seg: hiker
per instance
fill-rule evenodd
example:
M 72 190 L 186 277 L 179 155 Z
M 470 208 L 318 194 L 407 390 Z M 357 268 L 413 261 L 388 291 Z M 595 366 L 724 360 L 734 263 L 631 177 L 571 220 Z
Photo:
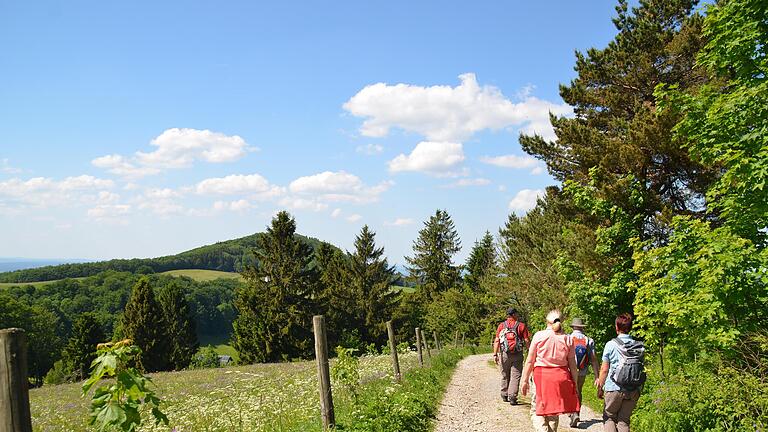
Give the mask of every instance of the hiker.
M 615 329 L 618 336 L 606 344 L 603 354 L 598 385 L 598 397 L 604 399 L 604 407 L 603 416 L 605 432 L 630 432 L 630 419 L 632 412 L 636 406 L 646 377 L 644 370 L 644 346 L 641 341 L 637 341 L 629 335 L 632 325 L 632 316 L 626 312 L 615 318 Z
M 579 371 L 576 388 L 580 405 L 582 404 L 582 396 L 583 388 L 590 364 L 595 375 L 594 386 L 597 387 L 599 381 L 598 377 L 600 369 L 600 365 L 596 353 L 594 340 L 583 333 L 585 325 L 581 318 L 574 318 L 571 323 L 572 332 L 570 336 L 573 341 L 577 367 Z M 576 428 L 580 419 L 580 413 L 577 412 L 570 415 L 570 428 Z
M 529 332 L 525 324 L 521 322 L 515 308 L 508 308 L 507 313 L 507 319 L 499 324 L 497 330 L 493 345 L 493 354 L 495 363 L 500 366 L 502 376 L 501 381 L 501 397 L 503 401 L 508 402 L 512 405 L 517 405 L 517 399 L 523 363 L 523 349 L 528 347 L 530 340 Z
M 532 372 L 535 386 L 535 412 L 531 415 L 534 428 L 537 432 L 553 432 L 557 430 L 560 414 L 571 414 L 580 410 L 580 404 L 576 391 L 576 383 L 578 376 L 574 346 L 571 337 L 562 331 L 562 318 L 560 312 L 552 309 L 547 316 L 547 329 L 535 333 L 532 339 L 523 374 L 523 384 L 521 391 L 524 396 L 528 394 L 529 388 L 528 380 Z

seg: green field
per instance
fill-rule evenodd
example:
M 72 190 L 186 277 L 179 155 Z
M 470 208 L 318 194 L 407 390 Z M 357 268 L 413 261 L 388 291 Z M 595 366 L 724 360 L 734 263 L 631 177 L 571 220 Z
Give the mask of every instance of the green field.
M 158 273 L 178 277 L 185 276 L 197 281 L 209 281 L 222 278 L 233 279 L 242 279 L 241 273 L 211 270 L 193 269 L 183 269 L 181 270 L 174 270 Z
M 163 431 L 174 430 L 178 432 L 214 431 L 237 431 L 320 430 L 317 369 L 314 361 L 265 364 L 151 374 L 157 391 L 163 402 L 162 408 L 170 420 L 170 427 L 155 426 L 148 421 L 138 431 Z M 34 432 L 74 432 L 96 430 L 87 426 L 89 400 L 80 396 L 80 384 L 65 384 L 29 390 Z M 361 382 L 367 382 L 387 376 L 391 369 L 390 357 L 386 355 L 362 357 L 360 365 Z M 401 369 L 403 373 L 418 366 L 415 352 L 400 355 Z M 351 397 L 340 388 L 334 388 L 334 404 L 338 406 L 349 402 Z
M 0 283 L 0 288 L 10 287 L 15 286 L 24 286 L 31 285 L 36 287 L 40 287 L 54 283 L 64 279 L 60 279 L 58 280 L 45 281 L 37 282 L 22 282 L 4 283 Z M 76 278 L 70 278 L 76 280 L 84 279 L 84 277 L 80 277 Z

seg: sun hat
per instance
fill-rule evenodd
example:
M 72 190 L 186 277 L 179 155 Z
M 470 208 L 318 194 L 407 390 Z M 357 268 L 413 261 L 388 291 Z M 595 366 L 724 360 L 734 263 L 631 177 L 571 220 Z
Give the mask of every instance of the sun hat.
M 571 327 L 585 327 L 585 325 L 582 319 L 580 318 L 574 318 L 571 323 Z

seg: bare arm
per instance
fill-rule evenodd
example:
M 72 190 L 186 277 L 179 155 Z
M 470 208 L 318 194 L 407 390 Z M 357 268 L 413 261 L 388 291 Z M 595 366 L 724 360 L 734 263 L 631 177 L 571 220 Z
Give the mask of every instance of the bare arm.
M 521 392 L 523 396 L 527 395 L 529 387 L 529 380 L 531 372 L 536 359 L 536 354 L 535 350 L 529 350 L 528 356 L 526 360 L 522 374 L 522 383 Z
M 602 399 L 604 392 L 603 388 L 607 377 L 610 366 L 610 362 L 603 362 L 600 369 L 599 378 L 597 379 L 597 383 L 598 397 Z
M 572 378 L 574 383 L 578 383 L 578 369 L 575 357 L 575 355 L 569 355 L 568 358 L 568 364 L 571 375 Z
M 598 358 L 596 350 L 593 350 L 592 355 L 592 369 L 595 376 L 595 380 L 594 385 L 597 386 L 599 381 L 600 368 L 600 364 Z

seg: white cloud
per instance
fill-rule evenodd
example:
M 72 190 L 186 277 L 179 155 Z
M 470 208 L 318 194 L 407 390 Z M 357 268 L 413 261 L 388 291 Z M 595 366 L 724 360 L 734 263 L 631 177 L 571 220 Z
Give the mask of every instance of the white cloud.
M 480 157 L 481 162 L 492 165 L 505 168 L 513 168 L 517 169 L 532 168 L 538 164 L 538 160 L 530 156 L 504 155 L 502 156 L 491 157 L 487 156 Z
M 348 222 L 353 223 L 358 221 L 362 219 L 362 216 L 358 214 L 353 214 L 345 218 Z
M 523 189 L 518 192 L 509 203 L 509 209 L 518 212 L 524 213 L 536 206 L 537 199 L 544 196 L 544 191 L 540 189 Z
M 337 208 L 332 211 L 331 216 L 333 218 L 337 218 L 342 214 L 342 210 L 339 208 Z
M 384 146 L 377 144 L 367 144 L 365 145 L 361 145 L 356 147 L 356 152 L 362 154 L 369 155 L 369 156 L 381 154 L 384 150 Z
M 197 184 L 194 188 L 197 194 L 214 195 L 235 195 L 233 194 L 248 195 L 260 199 L 264 199 L 278 196 L 283 194 L 283 188 L 270 184 L 267 179 L 258 174 L 252 174 L 250 175 L 230 175 L 225 177 L 205 179 Z
M 422 172 L 440 177 L 449 176 L 455 176 L 462 173 L 458 168 L 465 158 L 463 151 L 462 143 L 424 141 L 418 144 L 409 155 L 401 154 L 389 162 L 389 169 L 392 173 L 409 171 Z
M 0 160 L 0 172 L 7 174 L 18 174 L 22 172 L 22 170 L 14 167 L 10 165 L 10 163 L 9 159 L 5 158 Z
M 450 188 L 464 187 L 475 186 L 483 186 L 488 185 L 492 182 L 490 180 L 483 178 L 470 178 L 472 179 L 466 178 L 468 179 L 460 179 L 456 181 L 445 186 L 445 187 Z
M 131 206 L 127 204 L 99 204 L 88 210 L 87 213 L 87 217 L 98 222 L 114 224 L 125 224 L 128 222 L 125 218 L 130 212 Z
M 178 191 L 168 188 L 151 188 L 144 191 L 144 196 L 149 199 L 172 199 L 181 197 L 182 194 Z
M 0 202 L 9 203 L 22 206 L 45 207 L 67 205 L 72 205 L 84 201 L 93 201 L 96 197 L 95 192 L 114 187 L 114 181 L 106 179 L 102 179 L 87 175 L 68 177 L 60 181 L 44 177 L 37 177 L 26 180 L 15 178 L 0 182 Z
M 244 199 L 233 201 L 216 201 L 213 205 L 213 209 L 219 211 L 226 210 L 236 212 L 242 212 L 250 209 L 254 207 L 250 202 Z
M 385 225 L 390 226 L 404 226 L 411 225 L 415 223 L 414 219 L 410 218 L 397 218 L 393 221 L 389 222 L 385 222 Z
M 134 163 L 129 162 L 125 157 L 117 154 L 113 154 L 96 158 L 91 161 L 92 165 L 106 170 L 111 173 L 122 177 L 134 179 L 150 175 L 154 175 L 160 173 L 160 170 L 156 168 L 138 166 Z
M 138 178 L 159 173 L 164 169 L 174 169 L 191 167 L 195 161 L 202 161 L 212 163 L 234 162 L 256 148 L 248 146 L 244 139 L 236 135 L 230 136 L 217 132 L 187 128 L 172 128 L 166 130 L 149 143 L 157 149 L 150 152 L 137 151 L 130 159 L 118 154 L 107 155 L 93 159 L 92 164 L 97 167 L 106 169 L 114 174 L 129 178 Z
M 320 202 L 316 199 L 309 198 L 289 197 L 283 197 L 279 202 L 280 205 L 294 210 L 306 210 L 313 211 L 317 212 L 322 211 L 328 208 L 327 204 Z
M 389 85 L 385 83 L 378 83 L 366 86 L 344 104 L 343 108 L 355 116 L 365 118 L 360 130 L 362 135 L 372 137 L 382 137 L 387 135 L 392 127 L 424 135 L 430 141 L 441 141 L 460 142 L 485 129 L 496 130 L 517 127 L 528 133 L 537 132 L 549 140 L 555 137 L 549 121 L 549 111 L 559 115 L 569 114 L 573 110 L 567 105 L 542 100 L 525 93 L 521 94 L 521 100 L 516 103 L 504 96 L 498 88 L 488 85 L 480 86 L 473 72 L 459 75 L 460 84 L 455 87 L 441 85 L 427 87 L 405 84 Z
M 342 171 L 336 172 L 327 171 L 313 175 L 300 177 L 291 182 L 288 187 L 289 192 L 297 195 L 310 196 L 318 200 L 326 202 L 351 202 L 361 204 L 378 201 L 380 195 L 392 186 L 394 182 L 386 181 L 374 186 L 366 186 L 361 179 L 355 175 Z
M 544 167 L 540 165 L 538 166 L 537 166 L 531 170 L 531 174 L 535 175 L 539 175 L 545 173 L 546 171 Z

